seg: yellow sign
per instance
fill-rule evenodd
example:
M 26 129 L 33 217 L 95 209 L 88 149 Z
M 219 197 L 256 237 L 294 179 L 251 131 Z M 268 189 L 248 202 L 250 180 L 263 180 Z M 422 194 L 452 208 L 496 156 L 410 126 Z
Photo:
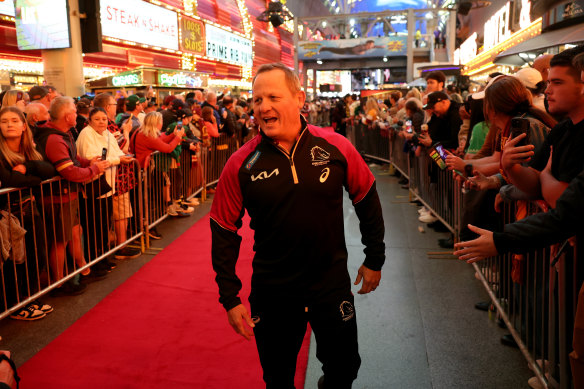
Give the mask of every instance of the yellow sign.
M 198 20 L 182 16 L 180 25 L 181 31 L 180 48 L 181 50 L 197 54 L 204 55 L 205 53 L 205 28 L 204 23 Z

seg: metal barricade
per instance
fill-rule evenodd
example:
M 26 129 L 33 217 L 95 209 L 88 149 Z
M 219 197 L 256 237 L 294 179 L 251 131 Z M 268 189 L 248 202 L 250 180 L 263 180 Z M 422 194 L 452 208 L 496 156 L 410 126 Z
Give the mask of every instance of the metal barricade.
M 432 160 L 424 149 L 418 157 L 409 153 L 410 179 L 410 190 L 418 200 L 422 202 L 457 238 L 460 228 L 461 204 L 462 189 L 460 184 L 452 178 L 452 172 L 448 170 L 441 170 Z
M 225 134 L 220 134 L 219 137 L 211 139 L 211 146 L 208 151 L 208 161 L 206 173 L 207 180 L 206 187 L 216 184 L 225 165 L 228 159 L 237 149 L 237 142 L 235 137 L 230 137 Z
M 386 128 L 382 129 L 376 124 L 368 126 L 360 122 L 358 122 L 353 125 L 349 139 L 354 138 L 354 144 L 356 148 L 363 156 L 383 162 L 390 163 L 390 129 Z
M 82 184 L 70 182 L 57 177 L 44 181 L 37 187 L 16 189 L 12 188 L 0 190 L 0 225 L 0 237 L 2 249 L 2 263 L 0 270 L 3 308 L 0 319 L 4 318 L 74 277 L 131 242 L 142 237 L 142 200 L 140 172 L 137 162 L 133 160 L 130 164 L 106 170 L 115 181 L 115 188 L 106 184 L 103 175 L 91 182 Z M 122 177 L 114 173 L 120 169 L 127 173 Z
M 489 294 L 498 313 L 515 340 L 524 356 L 542 383 L 551 388 L 572 388 L 569 355 L 571 348 L 576 305 L 579 289 L 576 262 L 576 248 L 564 243 L 542 249 L 532 250 L 524 254 L 507 254 L 484 260 L 473 265 L 483 284 Z M 535 203 L 519 201 L 512 203 L 506 203 L 503 210 L 502 223 L 506 224 L 515 221 L 517 216 L 525 216 L 542 211 Z M 551 262 L 555 258 L 560 260 L 552 267 Z M 563 246 L 563 253 L 559 252 Z
M 390 132 L 390 151 L 389 149 L 390 160 L 392 164 L 401 174 L 403 176 L 409 179 L 410 171 L 409 165 L 410 161 L 409 157 L 410 151 L 405 148 L 405 139 L 399 136 L 399 132 L 392 129 Z

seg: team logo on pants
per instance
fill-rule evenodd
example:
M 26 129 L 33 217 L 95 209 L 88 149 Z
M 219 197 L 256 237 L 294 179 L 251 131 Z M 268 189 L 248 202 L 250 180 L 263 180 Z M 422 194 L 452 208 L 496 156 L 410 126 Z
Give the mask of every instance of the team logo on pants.
M 343 321 L 347 321 L 351 320 L 354 316 L 355 315 L 355 311 L 352 303 L 347 301 L 343 301 L 340 305 L 340 309 L 341 315 Z

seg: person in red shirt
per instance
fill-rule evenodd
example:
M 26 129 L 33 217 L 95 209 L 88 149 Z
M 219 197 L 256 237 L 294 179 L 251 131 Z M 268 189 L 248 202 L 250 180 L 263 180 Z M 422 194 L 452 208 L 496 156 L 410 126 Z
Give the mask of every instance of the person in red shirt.
M 46 212 L 47 224 L 55 227 L 47 230 L 55 234 L 47 240 L 51 242 L 49 252 L 49 262 L 51 270 L 52 282 L 57 282 L 64 277 L 65 250 L 67 246 L 78 267 L 86 265 L 81 240 L 82 234 L 79 215 L 78 187 L 76 183 L 88 182 L 104 172 L 111 164 L 106 161 L 100 161 L 98 157 L 90 160 L 78 156 L 75 143 L 68 129 L 76 125 L 77 111 L 73 99 L 69 97 L 57 97 L 50 104 L 50 120 L 45 126 L 39 127 L 36 140 L 39 150 L 46 160 L 52 163 L 60 176 L 66 180 L 59 185 L 53 185 L 51 194 L 43 198 L 45 209 L 53 211 Z M 84 290 L 85 285 L 68 283 L 66 287 L 61 292 L 68 294 L 78 294 Z

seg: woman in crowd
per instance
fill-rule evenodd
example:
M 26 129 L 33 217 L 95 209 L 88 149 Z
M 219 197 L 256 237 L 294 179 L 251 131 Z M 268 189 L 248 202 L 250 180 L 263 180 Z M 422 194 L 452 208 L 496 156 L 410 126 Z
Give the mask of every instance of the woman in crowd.
M 536 151 L 540 147 L 551 127 L 555 126 L 556 122 L 550 115 L 534 106 L 532 102 L 532 95 L 518 79 L 512 76 L 501 75 L 496 77 L 485 91 L 484 103 L 484 111 L 485 119 L 489 125 L 490 131 L 498 131 L 495 143 L 495 151 L 491 156 L 473 160 L 470 163 L 452 155 L 448 156 L 446 163 L 451 169 L 464 170 L 465 166 L 470 164 L 474 170 L 486 176 L 492 176 L 488 180 L 478 179 L 474 182 L 482 189 L 500 187 L 501 180 L 495 174 L 499 172 L 501 151 L 510 135 L 511 119 L 515 117 L 520 117 L 529 121 L 528 136 L 530 143 L 534 145 Z
M 25 106 L 28 104 L 29 98 L 28 94 L 22 91 L 18 90 L 9 90 L 5 92 L 5 93 L 2 99 L 2 107 L 10 107 L 14 106 L 18 108 L 22 111 L 24 111 Z
M 14 259 L 3 264 L 4 268 L 6 302 L 9 307 L 39 291 L 41 287 L 38 276 L 46 262 L 45 250 L 37 250 L 36 247 L 45 247 L 45 237 L 43 221 L 38 210 L 36 200 L 39 195 L 36 190 L 23 190 L 21 194 L 3 195 L 0 198 L 1 207 L 17 218 L 19 222 L 28 233 L 25 236 L 25 249 L 24 263 Z M 38 187 L 43 180 L 53 177 L 56 173 L 52 164 L 44 161 L 40 153 L 36 150 L 32 141 L 32 134 L 21 110 L 15 106 L 11 106 L 0 109 L 0 181 L 3 187 L 12 187 L 23 188 Z M 33 320 L 40 319 L 53 310 L 51 306 L 34 301 L 11 315 L 12 319 L 27 320 Z M 2 217 L 9 217 L 6 213 Z M 17 253 L 13 250 L 13 256 Z M 12 270 L 13 265 L 16 271 Z
M 206 106 L 202 108 L 202 118 L 204 122 L 204 126 L 208 135 L 211 137 L 215 138 L 219 137 L 218 127 L 215 116 L 214 117 L 212 107 Z
M 184 129 L 175 129 L 171 134 L 160 134 L 163 124 L 162 114 L 158 112 L 151 112 L 146 115 L 144 121 L 144 125 L 132 135 L 130 142 L 130 149 L 135 155 L 142 169 L 147 169 L 150 171 L 156 169 L 163 172 L 168 169 L 168 166 L 154 166 L 154 164 L 146 167 L 146 160 L 154 151 L 158 151 L 162 153 L 171 153 L 181 141 L 184 134 Z M 169 191 L 170 187 L 169 183 L 165 181 L 163 189 L 159 187 L 156 182 L 149 181 L 153 184 L 149 186 L 150 192 L 153 199 L 160 197 L 160 193 L 164 193 L 163 201 L 167 201 L 171 198 Z M 154 227 L 148 230 L 150 238 L 157 239 L 163 238 Z M 155 178 L 155 174 L 150 174 L 149 179 Z M 151 209 L 150 216 L 154 215 Z
M 85 225 L 86 257 L 93 259 L 99 257 L 109 249 L 109 231 L 112 226 L 113 204 L 113 195 L 116 190 L 116 180 L 117 166 L 121 163 L 129 163 L 132 159 L 121 150 L 115 137 L 108 129 L 108 119 L 106 111 L 102 107 L 91 108 L 88 117 L 88 126 L 81 131 L 77 140 L 77 148 L 80 156 L 89 160 L 102 156 L 102 151 L 106 149 L 106 159 L 111 165 L 104 173 L 106 185 L 103 180 L 97 179 L 86 186 L 92 185 L 92 190 L 85 193 L 92 193 L 93 197 L 88 196 L 84 203 L 85 212 L 81 211 L 85 218 Z M 128 203 L 118 203 L 116 207 L 124 207 L 122 213 L 132 212 L 128 197 Z M 111 269 L 115 265 L 104 259 Z M 101 184 L 105 184 L 100 189 Z

